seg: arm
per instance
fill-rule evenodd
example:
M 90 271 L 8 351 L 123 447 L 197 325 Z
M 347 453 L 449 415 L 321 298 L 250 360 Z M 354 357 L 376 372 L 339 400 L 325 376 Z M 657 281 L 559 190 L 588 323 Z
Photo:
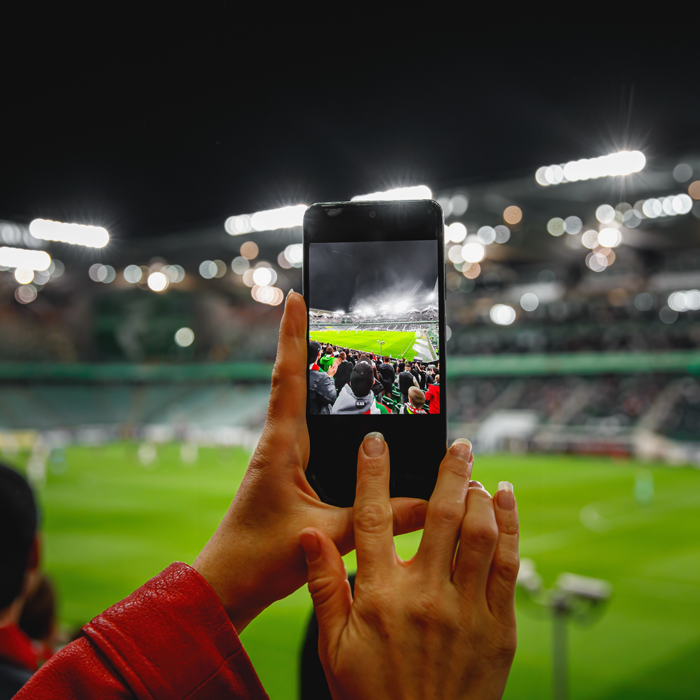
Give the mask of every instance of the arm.
M 176 563 L 126 598 L 97 617 L 83 628 L 84 636 L 66 647 L 43 666 L 16 697 L 20 699 L 51 697 L 85 699 L 98 697 L 108 700 L 132 698 L 205 699 L 218 697 L 223 692 L 234 698 L 262 699 L 267 697 L 229 619 L 214 591 L 198 573 L 186 564 Z

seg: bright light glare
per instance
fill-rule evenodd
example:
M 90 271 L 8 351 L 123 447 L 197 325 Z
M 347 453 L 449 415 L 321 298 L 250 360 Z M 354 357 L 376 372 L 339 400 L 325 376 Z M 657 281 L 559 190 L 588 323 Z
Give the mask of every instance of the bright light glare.
M 31 283 L 34 279 L 34 271 L 30 269 L 17 268 L 14 274 L 15 280 L 20 284 L 25 285 Z
M 267 210 L 248 215 L 233 216 L 226 219 L 224 227 L 229 235 L 239 235 L 256 231 L 265 231 L 302 226 L 304 213 L 308 207 L 304 203 L 271 210 Z
M 270 268 L 265 267 L 261 267 L 254 270 L 253 275 L 253 280 L 255 284 L 262 287 L 271 284 L 272 280 L 272 272 Z
M 492 321 L 498 325 L 510 325 L 515 321 L 516 317 L 515 309 L 509 305 L 501 304 L 496 304 L 491 307 L 489 314 Z
M 520 304 L 522 308 L 526 311 L 530 312 L 535 310 L 539 305 L 539 299 L 536 294 L 532 293 L 526 293 L 521 297 Z
M 159 292 L 163 291 L 169 286 L 169 281 L 166 275 L 161 272 L 154 272 L 149 275 L 147 282 L 149 287 L 152 291 Z
M 660 217 L 681 215 L 688 214 L 692 209 L 692 199 L 685 193 L 674 196 L 655 198 L 651 198 L 636 204 L 635 209 L 639 214 L 639 208 L 644 216 L 651 219 Z
M 538 169 L 535 175 L 536 181 L 542 186 L 557 185 L 564 182 L 572 182 L 610 176 L 622 176 L 641 171 L 646 163 L 646 157 L 639 151 L 623 151 L 592 159 L 583 159 L 576 161 L 572 161 L 562 165 L 545 166 Z
M 619 246 L 622 241 L 622 237 L 619 230 L 612 228 L 603 228 L 598 235 L 598 244 L 607 248 L 613 248 Z
M 470 242 L 462 247 L 462 256 L 467 263 L 480 263 L 485 257 L 485 250 L 484 246 L 477 242 Z
M 382 201 L 401 200 L 432 199 L 432 192 L 429 187 L 422 185 L 405 187 L 390 189 L 390 190 L 360 195 L 352 197 L 352 201 Z
M 687 291 L 678 291 L 671 294 L 668 299 L 668 306 L 675 311 L 680 312 L 685 312 L 691 310 L 696 310 L 700 309 L 700 291 L 696 290 L 689 290 Z
M 31 235 L 38 239 L 59 242 L 96 248 L 104 248 L 109 242 L 109 233 L 102 227 L 58 222 L 49 220 L 35 219 L 30 223 L 29 228 Z
M 15 248 L 4 246 L 0 248 L 0 266 L 7 268 L 19 268 L 38 271 L 42 271 L 47 270 L 50 266 L 52 261 L 50 255 L 44 251 Z
M 445 228 L 445 238 L 446 242 L 452 241 L 458 243 L 464 241 L 467 235 L 467 228 L 461 222 L 454 222 Z
M 590 269 L 595 272 L 602 272 L 608 267 L 609 263 L 608 258 L 604 254 L 600 253 L 589 253 L 586 259 L 586 263 L 589 268 Z
M 187 327 L 183 327 L 178 330 L 175 334 L 174 338 L 177 345 L 181 347 L 189 347 L 194 341 L 195 336 L 193 331 Z

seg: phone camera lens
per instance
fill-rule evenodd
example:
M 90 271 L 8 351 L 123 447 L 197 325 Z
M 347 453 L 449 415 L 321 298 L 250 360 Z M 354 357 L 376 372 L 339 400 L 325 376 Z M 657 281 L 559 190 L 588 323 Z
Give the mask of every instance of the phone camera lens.
M 370 211 L 369 214 L 370 218 L 375 218 L 376 216 L 376 212 L 374 211 Z

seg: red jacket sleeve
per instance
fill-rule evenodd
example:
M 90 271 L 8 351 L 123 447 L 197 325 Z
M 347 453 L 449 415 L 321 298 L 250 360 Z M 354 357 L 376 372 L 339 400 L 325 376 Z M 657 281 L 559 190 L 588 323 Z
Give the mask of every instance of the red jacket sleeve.
M 16 696 L 18 700 L 33 698 L 103 698 L 107 700 L 143 699 L 204 700 L 226 697 L 254 700 L 268 698 L 238 637 L 216 594 L 199 573 L 186 564 L 175 563 L 135 592 L 94 619 L 83 628 L 84 636 L 55 655 L 38 671 Z

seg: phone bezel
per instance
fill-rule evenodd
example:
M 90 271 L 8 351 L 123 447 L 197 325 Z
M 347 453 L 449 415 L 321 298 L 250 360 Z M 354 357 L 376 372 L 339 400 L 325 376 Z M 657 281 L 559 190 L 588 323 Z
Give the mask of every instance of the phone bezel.
M 311 448 L 307 478 L 322 500 L 335 505 L 350 506 L 354 500 L 357 451 L 365 435 L 375 429 L 383 433 L 390 449 L 392 465 L 390 485 L 391 495 L 429 498 L 436 480 L 439 464 L 445 452 L 447 437 L 446 405 L 445 318 L 444 216 L 440 205 L 432 200 L 403 200 L 399 201 L 371 201 L 318 203 L 310 206 L 305 213 L 303 228 L 303 295 L 309 309 L 309 245 L 314 242 L 385 241 L 435 240 L 437 244 L 439 365 L 441 381 L 441 413 L 420 417 L 426 433 L 421 437 L 412 418 L 369 415 L 353 416 L 311 416 L 306 412 Z M 417 472 L 414 466 L 416 461 L 428 462 Z M 334 466 L 329 469 L 324 466 L 324 460 L 331 460 Z M 307 343 L 310 330 L 307 323 Z

